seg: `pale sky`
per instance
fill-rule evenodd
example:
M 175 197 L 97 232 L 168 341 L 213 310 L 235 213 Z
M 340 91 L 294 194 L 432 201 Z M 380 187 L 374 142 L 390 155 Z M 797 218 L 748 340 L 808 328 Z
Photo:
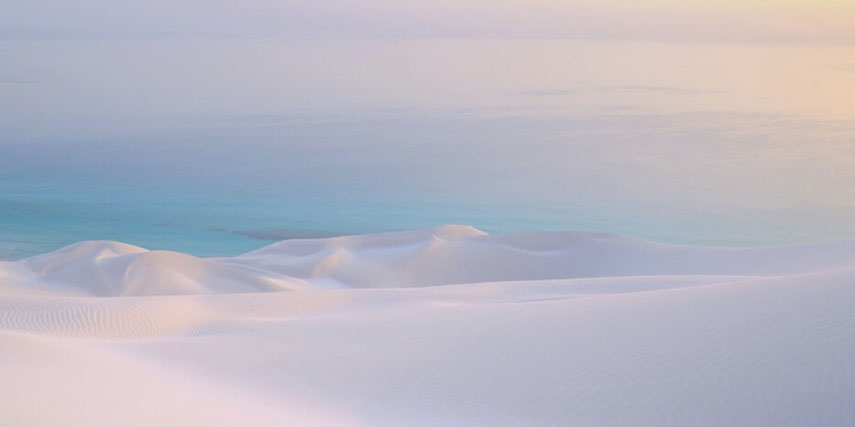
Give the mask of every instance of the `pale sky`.
M 688 41 L 855 43 L 855 0 L 480 0 L 321 0 L 135 0 L 125 1 L 13 0 L 0 3 L 0 35 L 4 38 L 97 38 L 163 36 L 331 35 L 394 36 L 477 36 L 558 37 Z
M 241 199 L 249 183 L 284 200 L 302 193 L 305 182 L 321 187 L 326 200 L 341 200 L 358 215 L 362 205 L 345 203 L 350 198 L 488 203 L 469 211 L 479 221 L 494 214 L 497 228 L 514 213 L 500 218 L 507 206 L 538 206 L 535 228 L 594 228 L 651 238 L 684 238 L 690 232 L 701 241 L 778 241 L 854 235 L 855 196 L 855 1 L 687 0 L 239 0 L 0 0 L 0 169 L 9 188 L 40 184 L 31 177 L 71 176 L 91 176 L 125 190 L 117 175 L 143 188 L 170 188 L 177 184 L 221 189 L 231 185 Z M 301 218 L 326 214 L 331 224 L 349 215 L 311 202 Z M 322 221 L 311 226 L 319 230 L 335 228 Z M 277 215 L 290 210 L 280 207 L 264 211 Z M 413 219 L 400 228 L 425 225 Z M 317 168 L 328 171 L 318 183 Z M 69 234 L 68 242 L 88 237 Z M 59 191 L 63 198 L 80 190 Z

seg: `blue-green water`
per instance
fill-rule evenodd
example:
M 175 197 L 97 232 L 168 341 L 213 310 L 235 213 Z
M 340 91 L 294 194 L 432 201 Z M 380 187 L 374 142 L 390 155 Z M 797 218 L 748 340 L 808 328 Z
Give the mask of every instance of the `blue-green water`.
M 0 144 L 0 258 L 17 258 L 51 250 L 80 240 L 107 239 L 207 256 L 238 254 L 280 239 L 410 229 L 449 223 L 469 224 L 490 232 L 568 229 L 593 229 L 670 242 L 731 245 L 766 244 L 855 237 L 855 164 L 855 122 L 832 111 L 803 111 L 766 100 L 763 88 L 748 91 L 696 67 L 672 82 L 658 78 L 656 61 L 621 70 L 619 57 L 631 51 L 692 68 L 680 59 L 712 47 L 539 41 L 310 42 L 246 41 L 223 45 L 198 42 L 153 42 L 5 43 L 0 51 L 9 74 L 4 76 Z M 745 61 L 744 51 L 715 61 Z M 516 55 L 516 65 L 507 67 L 507 54 Z M 235 55 L 234 61 L 221 62 L 223 52 Z

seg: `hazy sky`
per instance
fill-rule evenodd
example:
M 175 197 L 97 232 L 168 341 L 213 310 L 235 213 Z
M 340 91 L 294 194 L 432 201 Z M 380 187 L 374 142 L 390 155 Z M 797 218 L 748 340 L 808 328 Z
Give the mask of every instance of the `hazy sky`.
M 855 42 L 855 0 L 446 0 L 145 0 L 80 0 L 5 0 L 0 5 L 0 33 L 4 38 L 186 36 L 283 34 L 302 35 L 366 35 L 429 36 L 447 35 L 645 39 L 738 41 Z
M 491 230 L 586 228 L 682 242 L 779 242 L 855 235 L 855 0 L 776 1 L 766 0 L 326 0 L 79 0 L 2 1 L 0 10 L 0 228 L 20 234 L 5 240 L 33 241 L 33 252 L 84 239 L 109 238 L 175 249 L 198 250 L 218 241 L 224 245 L 212 253 L 229 253 L 235 230 L 304 228 L 356 232 L 428 226 L 446 222 L 470 223 Z M 186 229 L 162 228 L 179 216 Z M 191 202 L 204 193 L 209 204 Z M 175 200 L 188 200 L 181 212 Z

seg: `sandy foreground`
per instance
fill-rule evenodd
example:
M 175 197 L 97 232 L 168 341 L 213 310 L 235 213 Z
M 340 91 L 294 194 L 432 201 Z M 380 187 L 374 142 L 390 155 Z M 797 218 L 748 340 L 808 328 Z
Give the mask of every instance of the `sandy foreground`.
M 486 425 L 853 425 L 855 414 L 855 242 L 757 248 L 715 248 L 666 245 L 599 233 L 562 232 L 489 235 L 468 226 L 447 226 L 426 230 L 310 240 L 288 240 L 233 258 L 202 258 L 105 241 L 82 242 L 51 253 L 0 265 L 0 426 L 79 426 Z

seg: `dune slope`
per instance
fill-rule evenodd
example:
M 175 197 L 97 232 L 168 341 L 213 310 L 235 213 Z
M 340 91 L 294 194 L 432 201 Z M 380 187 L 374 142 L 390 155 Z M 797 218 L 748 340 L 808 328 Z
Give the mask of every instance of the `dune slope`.
M 855 309 L 855 241 L 759 248 L 715 248 L 666 245 L 600 233 L 564 232 L 489 235 L 471 227 L 445 226 L 427 230 L 282 242 L 233 258 L 204 258 L 110 242 L 82 242 L 45 255 L 0 264 L 0 397 L 0 425 L 462 425 L 850 425 L 855 423 Z

